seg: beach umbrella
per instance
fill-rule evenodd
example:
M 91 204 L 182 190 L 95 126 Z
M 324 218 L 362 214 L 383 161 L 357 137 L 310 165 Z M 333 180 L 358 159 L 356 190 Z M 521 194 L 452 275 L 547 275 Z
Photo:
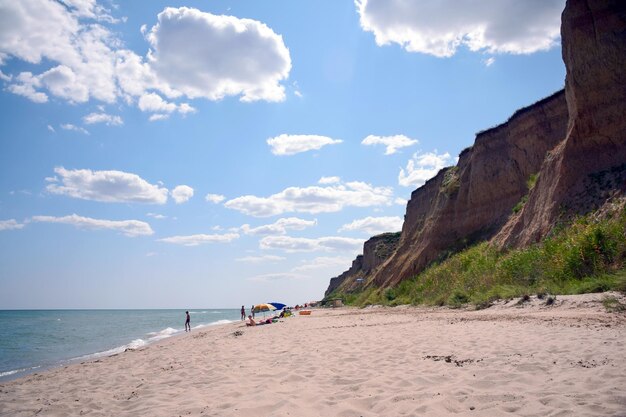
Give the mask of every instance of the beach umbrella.
M 255 305 L 253 309 L 254 313 L 256 313 L 270 311 L 276 310 L 276 308 L 274 305 L 267 303 L 263 303 L 265 304 L 259 304 Z
M 273 302 L 269 303 L 267 303 L 273 306 L 278 310 L 281 310 L 286 307 L 286 305 L 282 303 Z

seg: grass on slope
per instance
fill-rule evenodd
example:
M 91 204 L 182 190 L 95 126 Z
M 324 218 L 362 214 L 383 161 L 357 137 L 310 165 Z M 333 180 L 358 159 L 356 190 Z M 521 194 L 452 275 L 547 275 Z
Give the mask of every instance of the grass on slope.
M 489 305 L 490 301 L 534 294 L 575 294 L 615 290 L 626 291 L 626 270 L 623 265 L 626 258 L 626 208 L 601 220 L 596 220 L 591 216 L 578 218 L 567 226 L 555 231 L 541 243 L 527 248 L 507 251 L 500 251 L 486 243 L 482 243 L 454 255 L 439 264 L 433 265 L 414 278 L 401 282 L 397 287 L 384 289 L 369 288 L 357 294 L 333 294 L 343 297 L 346 304 L 361 306 L 374 304 L 393 305 L 410 304 L 447 305 L 455 307 L 471 302 L 478 307 Z

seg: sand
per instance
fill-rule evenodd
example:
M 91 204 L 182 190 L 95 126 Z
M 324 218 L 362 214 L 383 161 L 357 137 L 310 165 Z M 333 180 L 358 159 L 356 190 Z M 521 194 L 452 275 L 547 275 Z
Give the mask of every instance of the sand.
M 458 415 L 481 416 L 626 416 L 626 313 L 607 312 L 600 301 L 606 294 L 559 297 L 552 307 L 535 298 L 519 307 L 515 300 L 478 311 L 410 307 L 314 310 L 311 316 L 292 317 L 271 325 L 246 328 L 241 322 L 218 326 L 167 339 L 138 350 L 32 375 L 0 385 L 0 416 L 299 416 L 439 416 Z M 625 303 L 625 296 L 609 293 Z

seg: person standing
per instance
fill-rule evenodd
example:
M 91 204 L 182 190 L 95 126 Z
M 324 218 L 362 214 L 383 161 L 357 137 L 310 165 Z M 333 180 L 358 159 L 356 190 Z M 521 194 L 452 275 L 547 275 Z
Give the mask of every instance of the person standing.
M 186 311 L 185 331 L 187 332 L 188 330 L 189 332 L 191 331 L 190 322 L 190 316 L 189 311 Z
M 245 308 L 242 304 L 241 311 L 241 320 L 244 321 L 246 319 Z
M 253 319 L 255 318 L 254 305 L 252 305 L 251 308 L 251 314 Z

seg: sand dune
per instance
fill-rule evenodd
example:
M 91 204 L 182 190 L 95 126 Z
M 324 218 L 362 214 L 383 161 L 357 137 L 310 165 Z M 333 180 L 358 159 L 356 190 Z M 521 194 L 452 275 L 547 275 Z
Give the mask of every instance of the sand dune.
M 462 415 L 481 416 L 626 416 L 626 314 L 606 312 L 600 301 L 605 295 L 559 296 L 553 307 L 538 299 L 517 307 L 516 300 L 479 311 L 399 307 L 359 309 L 315 310 L 311 316 L 289 318 L 272 325 L 248 328 L 239 323 L 210 328 L 168 339 L 135 351 L 29 376 L 0 385 L 0 416 L 141 416 L 424 416 Z

